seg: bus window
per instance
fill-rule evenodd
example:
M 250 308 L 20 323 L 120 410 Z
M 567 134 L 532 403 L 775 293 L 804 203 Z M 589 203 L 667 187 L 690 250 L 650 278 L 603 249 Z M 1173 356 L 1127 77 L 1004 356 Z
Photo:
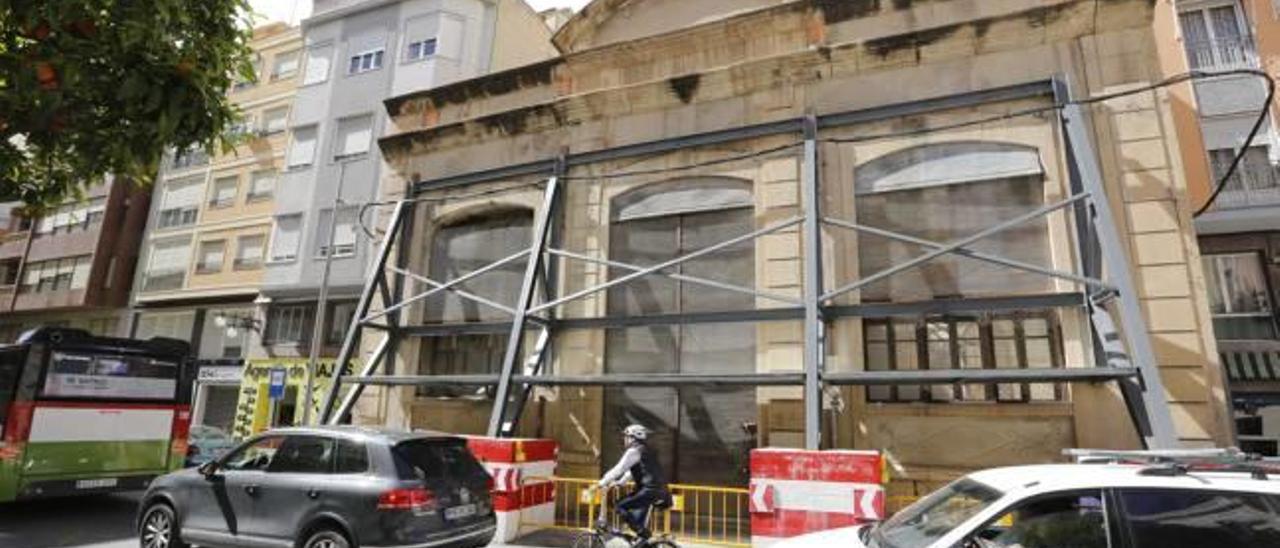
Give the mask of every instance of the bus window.
M 42 393 L 46 397 L 61 397 L 119 399 L 174 400 L 178 385 L 179 364 L 143 356 L 87 354 L 53 350 Z
M 23 352 L 7 349 L 0 352 L 0 438 L 2 438 L 10 407 L 17 394 L 17 383 L 23 364 L 22 360 Z

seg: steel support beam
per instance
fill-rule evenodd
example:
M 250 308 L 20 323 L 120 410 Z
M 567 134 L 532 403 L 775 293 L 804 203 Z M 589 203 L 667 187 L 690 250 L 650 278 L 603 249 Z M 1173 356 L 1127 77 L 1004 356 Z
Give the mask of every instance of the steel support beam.
M 504 430 L 503 423 L 506 416 L 511 390 L 512 379 L 525 335 L 525 323 L 531 313 L 536 313 L 537 309 L 531 309 L 538 278 L 545 258 L 545 251 L 552 222 L 557 209 L 560 180 L 559 176 L 552 176 L 547 182 L 542 208 L 538 213 L 533 230 L 533 236 L 520 293 L 516 306 L 502 364 L 501 373 L 486 434 L 491 437 L 499 436 Z
M 802 206 L 804 210 L 803 235 L 803 300 L 804 316 L 803 333 L 804 337 L 803 352 L 804 382 L 803 395 L 805 447 L 810 450 L 820 450 L 822 439 L 822 404 L 821 379 L 824 355 L 823 342 L 824 320 L 821 314 L 822 278 L 822 263 L 821 220 L 818 165 L 817 118 L 809 114 L 803 121 L 804 144 L 801 168 L 801 182 Z
M 959 384 L 1025 383 L 1084 382 L 1106 382 L 1133 377 L 1137 372 L 1129 368 L 1080 367 L 1076 368 L 1030 369 L 977 369 L 878 371 L 865 371 L 829 374 L 824 376 L 824 382 L 829 385 L 936 385 Z
M 874 122 L 941 111 L 971 107 L 1006 101 L 1053 96 L 1053 83 L 1050 79 L 1026 83 L 930 98 L 817 116 L 818 129 L 827 129 Z M 567 155 L 564 162 L 570 167 L 664 153 L 693 147 L 717 145 L 755 138 L 803 132 L 804 121 L 802 117 L 699 133 Z M 504 166 L 422 181 L 414 182 L 413 195 L 434 190 L 469 186 L 474 184 L 552 172 L 556 159 L 544 159 L 511 166 Z
M 836 386 L 851 385 L 929 385 L 1019 383 L 1102 382 L 1132 377 L 1137 374 L 1133 368 L 1081 367 L 1045 369 L 969 369 L 890 371 L 866 371 L 825 374 L 822 380 L 824 384 Z M 512 375 L 512 381 L 516 383 L 543 386 L 634 386 L 657 387 L 682 386 L 804 386 L 804 373 L 759 373 L 755 374 L 615 374 L 552 376 L 546 375 Z M 501 381 L 501 375 L 404 375 L 400 376 L 368 376 L 355 379 L 356 382 L 375 385 L 410 386 L 495 386 Z
M 392 218 L 378 253 L 370 268 L 369 274 L 352 318 L 364 318 L 367 314 L 380 280 L 384 281 L 385 268 L 398 235 L 407 215 L 411 213 L 414 207 L 412 202 L 402 200 L 397 203 L 392 214 Z M 319 423 L 337 424 L 331 415 L 343 381 L 342 373 L 355 352 L 356 343 L 360 330 L 360 322 L 355 321 L 347 330 L 336 362 L 332 381 L 323 403 Z
M 368 362 L 364 364 L 359 378 L 366 378 L 376 372 L 379 365 L 389 358 L 389 348 L 395 344 L 391 335 L 386 335 L 378 344 Z M 351 387 L 343 398 L 337 410 L 333 415 L 331 424 L 339 424 L 345 421 L 354 405 L 362 393 L 367 383 L 353 382 Z M 338 371 L 335 367 L 335 380 L 338 376 Z
M 1067 137 L 1068 151 L 1078 170 L 1084 191 L 1091 199 L 1092 210 L 1089 218 L 1078 222 L 1090 221 L 1098 238 L 1109 279 L 1118 290 L 1115 299 L 1131 358 L 1139 373 L 1143 403 L 1151 431 L 1144 436 L 1149 449 L 1177 448 L 1179 444 L 1170 411 L 1165 398 L 1165 391 L 1149 336 L 1148 326 L 1140 308 L 1139 295 L 1133 282 L 1125 243 L 1117 227 L 1092 142 L 1088 116 L 1081 105 L 1071 103 L 1062 110 L 1061 120 Z
M 525 363 L 522 373 L 527 376 L 535 376 L 541 374 L 551 360 L 554 351 L 553 344 L 554 333 L 555 308 L 545 311 L 547 322 L 543 324 L 532 353 Z M 558 270 L 556 261 L 551 258 L 550 250 L 561 245 L 563 225 L 557 221 L 561 218 L 553 212 L 551 216 L 545 246 L 548 252 L 538 273 L 541 284 L 543 301 L 548 302 L 554 299 L 556 274 Z M 522 384 L 516 393 L 502 424 L 502 437 L 513 437 L 534 386 L 530 384 Z M 567 173 L 567 166 L 563 153 L 557 161 L 553 175 L 558 180 L 563 180 Z

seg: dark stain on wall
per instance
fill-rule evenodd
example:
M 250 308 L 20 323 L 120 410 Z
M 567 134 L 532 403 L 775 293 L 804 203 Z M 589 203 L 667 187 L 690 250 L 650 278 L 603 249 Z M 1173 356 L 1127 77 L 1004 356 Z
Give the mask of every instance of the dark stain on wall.
M 402 106 L 412 100 L 425 99 L 438 108 L 450 104 L 461 104 L 482 97 L 507 94 L 524 88 L 551 85 L 555 69 L 564 61 L 560 57 L 550 60 L 523 66 L 427 90 L 389 99 L 385 103 L 388 112 L 393 116 L 399 115 Z
M 880 10 L 880 0 L 811 0 L 811 5 L 821 11 L 825 23 L 829 25 L 834 24 L 852 19 L 864 17 L 876 13 Z
M 668 85 L 670 89 L 683 103 L 688 104 L 692 99 L 696 93 L 700 83 L 701 74 L 691 74 L 686 76 L 675 77 L 668 80 Z
M 955 24 L 871 40 L 865 43 L 865 47 L 872 53 L 881 57 L 886 57 L 897 51 L 904 50 L 914 50 L 950 36 L 959 30 L 963 25 Z

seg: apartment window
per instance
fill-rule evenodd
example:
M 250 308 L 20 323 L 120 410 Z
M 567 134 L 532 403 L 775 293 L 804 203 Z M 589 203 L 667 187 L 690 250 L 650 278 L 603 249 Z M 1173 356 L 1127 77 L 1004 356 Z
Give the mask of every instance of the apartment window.
M 868 371 L 910 370 L 1063 368 L 1060 330 L 1052 312 L 1027 312 L 1027 313 L 880 319 L 871 317 L 863 321 L 865 362 Z M 871 386 L 867 388 L 867 400 L 877 402 L 942 402 L 985 401 L 1008 402 L 1055 401 L 1063 397 L 1062 387 L 1055 384 L 1002 383 L 989 385 Z
M 272 306 L 269 311 L 265 337 L 266 343 L 270 345 L 293 344 L 302 345 L 309 341 L 314 315 L 315 304 L 300 303 L 296 304 L 285 304 Z
M 293 140 L 289 152 L 288 167 L 295 168 L 310 166 L 314 160 L 317 141 L 318 129 L 316 125 L 312 125 L 293 129 Z
M 259 74 L 261 74 L 262 58 L 260 54 L 254 53 L 251 62 L 251 73 L 247 78 L 243 75 L 239 74 L 235 75 L 235 83 L 233 89 L 237 91 L 251 87 L 257 83 Z
M 364 154 L 369 151 L 372 134 L 372 115 L 367 115 L 341 119 L 337 125 L 334 156 L 338 159 Z
M 951 142 L 914 147 L 890 153 L 855 168 L 856 210 L 859 224 L 942 243 L 958 240 L 1035 210 L 1044 204 L 1044 179 L 1037 149 L 1018 145 L 984 142 Z M 1050 278 L 947 254 L 863 287 L 861 301 L 904 302 L 936 299 L 1047 293 L 1052 291 Z M 1034 265 L 1051 266 L 1048 220 L 1041 216 L 973 243 L 972 249 Z M 922 252 L 918 245 L 865 234 L 857 239 L 860 274 L 864 278 L 916 257 Z
M 215 179 L 212 193 L 209 199 L 209 206 L 212 208 L 225 208 L 234 205 L 237 199 L 239 176 L 233 175 Z
M 1247 26 L 1234 1 L 1183 11 L 1178 14 L 1189 64 L 1192 69 L 1215 68 L 1250 67 L 1256 66 L 1256 57 L 1252 40 L 1247 31 Z
M 164 228 L 179 227 L 195 223 L 198 215 L 199 204 L 203 193 L 203 177 L 195 177 L 166 183 L 163 193 L 158 218 L 158 228 Z
M 7 286 L 12 286 L 18 283 L 19 265 L 19 259 L 0 261 L 0 285 Z
M 228 129 L 228 134 L 232 137 L 238 137 L 250 133 L 254 127 L 254 123 L 252 115 L 246 113 Z
M 278 53 L 275 57 L 271 78 L 273 81 L 291 78 L 296 75 L 299 67 L 299 51 L 293 51 Z
M 340 345 L 343 341 L 348 328 L 352 321 L 355 311 L 357 302 L 348 302 L 332 303 L 327 314 L 328 322 L 325 343 L 329 345 Z
M 271 247 L 271 261 L 288 261 L 296 259 L 300 245 L 302 214 L 294 214 L 277 217 Z
M 175 153 L 172 158 L 170 164 L 171 169 L 185 169 L 205 165 L 207 164 L 209 159 L 207 153 L 202 149 L 198 147 L 193 147 L 184 151 L 180 151 Z
M 99 197 L 86 202 L 62 205 L 39 219 L 35 233 L 39 236 L 85 229 L 101 221 L 105 213 L 105 197 Z
M 1277 339 L 1274 309 L 1260 252 L 1243 253 L 1206 254 L 1202 257 L 1209 296 L 1211 313 L 1216 337 L 1225 340 L 1254 339 Z
M 280 133 L 286 131 L 288 123 L 289 108 L 287 105 L 266 110 L 262 116 L 262 121 L 261 134 L 265 136 Z
M 410 61 L 422 59 L 435 55 L 437 46 L 437 40 L 433 38 L 410 42 L 407 47 L 406 59 Z
M 189 263 L 191 250 L 190 241 L 185 239 L 157 242 L 152 245 L 149 255 L 148 263 L 144 276 L 144 290 L 157 290 L 176 289 L 182 286 Z
M 24 278 L 19 292 L 28 293 L 35 293 L 83 289 L 87 286 L 91 264 L 91 255 L 73 257 L 33 262 L 26 265 Z
M 326 45 L 316 46 L 309 47 L 306 51 L 306 60 L 304 70 L 303 85 L 317 84 L 326 81 L 328 78 L 334 52 L 333 46 L 330 44 Z
M 378 48 L 364 51 L 355 54 L 350 57 L 348 69 L 348 74 L 353 75 L 380 69 L 383 64 L 383 59 L 385 48 L 379 46 Z
M 222 270 L 225 255 L 226 241 L 221 239 L 202 242 L 200 244 L 197 266 L 197 272 L 202 273 L 216 273 Z
M 1264 146 L 1252 146 L 1244 149 L 1240 165 L 1227 182 L 1223 192 L 1219 194 L 1214 203 L 1215 208 L 1247 207 L 1280 203 L 1280 169 L 1269 161 L 1268 148 Z M 1209 151 L 1211 168 L 1214 175 L 1214 180 L 1221 180 L 1237 153 L 1235 149 L 1216 149 Z
M 277 174 L 276 170 L 266 170 L 252 173 L 248 191 L 246 198 L 246 202 L 252 202 L 270 199 L 273 196 L 276 184 Z
M 236 256 L 234 262 L 234 269 L 239 270 L 248 270 L 260 268 L 263 263 L 265 240 L 264 235 L 252 235 L 250 236 L 242 236 L 237 239 L 237 245 Z
M 356 208 L 346 208 L 339 211 L 337 222 L 333 235 L 332 245 L 335 257 L 346 257 L 354 254 L 357 241 L 355 222 Z M 317 248 L 317 257 L 323 257 L 328 254 L 329 246 L 329 240 L 330 220 L 332 216 L 332 210 L 327 209 L 320 211 L 316 234 Z

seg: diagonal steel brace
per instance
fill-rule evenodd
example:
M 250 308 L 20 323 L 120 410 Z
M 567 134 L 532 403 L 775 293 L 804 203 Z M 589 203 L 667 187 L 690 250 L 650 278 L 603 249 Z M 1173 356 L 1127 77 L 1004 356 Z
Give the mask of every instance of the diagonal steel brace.
M 1007 258 L 997 255 L 972 250 L 966 247 L 960 247 L 951 253 L 978 260 L 1046 276 L 1068 280 L 1083 284 L 1092 289 L 1098 288 L 1114 292 L 1114 286 L 1096 278 L 1079 275 L 1069 272 L 1061 271 Z M 833 218 L 824 218 L 823 222 L 836 226 L 935 249 L 944 249 L 947 245 L 941 243 L 887 230 Z
M 979 240 L 1012 228 L 1090 197 L 1088 193 L 1081 193 L 1039 208 L 988 228 L 907 261 L 862 278 L 825 294 L 819 298 L 824 301 L 860 288 L 908 269 L 912 268 L 946 254 L 953 253 Z

